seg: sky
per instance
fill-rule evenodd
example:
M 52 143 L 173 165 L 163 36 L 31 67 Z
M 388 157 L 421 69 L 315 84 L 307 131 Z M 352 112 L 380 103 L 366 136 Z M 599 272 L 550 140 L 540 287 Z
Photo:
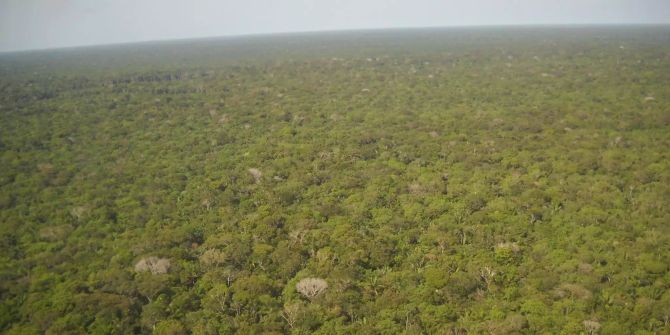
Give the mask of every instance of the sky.
M 10 51 L 159 40 L 287 32 L 384 28 L 489 25 L 574 24 L 670 24 L 670 0 L 394 0 L 178 0 L 0 0 L 0 51 Z

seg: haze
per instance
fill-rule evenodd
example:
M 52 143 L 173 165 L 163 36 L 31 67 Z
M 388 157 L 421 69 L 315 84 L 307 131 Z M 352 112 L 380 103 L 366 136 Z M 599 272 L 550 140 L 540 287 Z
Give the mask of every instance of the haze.
M 8 51 L 172 39 L 266 33 L 378 28 L 488 25 L 567 24 L 670 24 L 670 0 L 575 0 L 555 1 L 543 0 L 475 0 L 463 1 L 415 0 L 411 1 L 355 0 L 314 1 L 300 0 L 273 1 L 265 0 L 227 1 L 205 0 L 197 1 L 165 0 L 0 0 L 0 51 Z

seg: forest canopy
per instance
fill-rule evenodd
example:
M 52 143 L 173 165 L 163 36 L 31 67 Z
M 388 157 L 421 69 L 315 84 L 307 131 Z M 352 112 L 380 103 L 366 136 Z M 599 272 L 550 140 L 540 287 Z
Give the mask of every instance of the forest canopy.
M 668 334 L 670 328 L 670 27 L 582 27 L 429 29 L 258 36 L 0 54 L 0 332 L 8 334 L 526 334 Z

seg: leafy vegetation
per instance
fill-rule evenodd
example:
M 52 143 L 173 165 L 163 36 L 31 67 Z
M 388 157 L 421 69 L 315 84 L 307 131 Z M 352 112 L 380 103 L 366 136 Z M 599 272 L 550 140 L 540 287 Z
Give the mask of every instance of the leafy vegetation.
M 161 43 L 0 55 L 0 329 L 8 334 L 188 334 L 486 334 L 667 334 L 670 330 L 670 150 L 670 28 L 650 27 L 581 27 L 413 30 L 267 36 Z

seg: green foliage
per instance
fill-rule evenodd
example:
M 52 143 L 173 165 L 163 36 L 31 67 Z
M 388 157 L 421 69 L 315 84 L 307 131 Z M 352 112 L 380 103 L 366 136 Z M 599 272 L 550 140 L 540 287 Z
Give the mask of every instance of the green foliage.
M 182 323 L 176 320 L 163 320 L 158 323 L 154 329 L 153 334 L 162 335 L 181 335 L 188 334 Z
M 6 54 L 0 55 L 0 332 L 8 334 L 658 334 L 670 334 L 670 151 L 670 32 L 667 27 L 544 27 L 540 28 L 413 30 L 240 38 Z M 295 288 L 304 278 L 319 278 L 326 288 L 308 297 Z

